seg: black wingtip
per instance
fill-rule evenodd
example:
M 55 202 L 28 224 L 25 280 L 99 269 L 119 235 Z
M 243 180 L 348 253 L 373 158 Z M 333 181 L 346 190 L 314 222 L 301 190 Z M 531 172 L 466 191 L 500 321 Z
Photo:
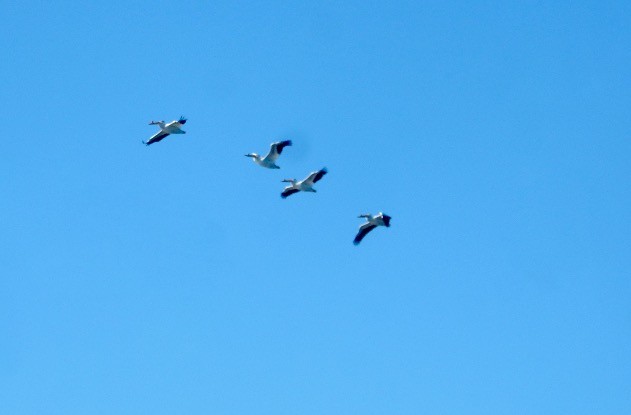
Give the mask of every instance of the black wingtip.
M 182 125 L 186 124 L 187 120 L 185 117 L 181 116 L 178 121 L 178 123 L 182 124 Z
M 328 170 L 325 166 L 324 168 L 320 169 L 317 173 L 313 180 L 314 184 L 315 183 L 322 179 L 324 175 L 328 174 Z
M 284 199 L 291 195 L 299 192 L 299 190 L 294 188 L 295 189 L 292 189 L 286 190 L 281 193 L 281 197 Z
M 276 149 L 276 151 L 279 155 L 282 154 L 283 149 L 287 146 L 291 146 L 292 144 L 291 140 L 285 140 L 277 143 L 275 143 Z
M 390 225 L 391 217 L 387 215 L 383 215 L 383 220 L 386 227 L 390 227 Z

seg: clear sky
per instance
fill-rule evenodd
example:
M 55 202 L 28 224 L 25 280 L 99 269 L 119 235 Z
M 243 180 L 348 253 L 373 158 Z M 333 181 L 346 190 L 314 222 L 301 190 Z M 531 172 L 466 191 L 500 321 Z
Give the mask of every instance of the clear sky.
M 631 166 L 631 3 L 627 1 L 295 2 L 176 1 L 44 2 L 2 1 L 0 110 L 4 123 L 0 151 L 0 414 L 620 414 L 631 413 Z M 281 200 L 282 178 L 302 177 L 324 165 L 330 169 L 313 194 L 299 194 Z M 243 156 L 248 152 L 266 152 L 271 141 L 293 139 L 278 162 L 282 170 L 265 170 Z M 157 131 L 148 121 L 176 119 L 187 115 L 186 135 L 172 136 L 147 148 L 141 143 Z M 392 227 L 375 229 L 358 248 L 351 244 L 363 212 L 391 214 Z

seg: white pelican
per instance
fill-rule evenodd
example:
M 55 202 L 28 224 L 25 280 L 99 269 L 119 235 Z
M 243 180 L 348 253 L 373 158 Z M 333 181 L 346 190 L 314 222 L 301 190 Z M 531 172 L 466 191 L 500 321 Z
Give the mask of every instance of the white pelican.
M 364 214 L 357 216 L 360 218 L 366 218 L 367 222 L 363 224 L 359 227 L 359 231 L 355 238 L 353 242 L 357 246 L 367 234 L 378 226 L 383 226 L 390 227 L 390 223 L 391 217 L 380 212 L 374 216 L 370 214 Z
M 286 198 L 291 195 L 300 191 L 313 192 L 317 190 L 313 189 L 313 185 L 321 179 L 328 171 L 325 167 L 318 171 L 311 173 L 308 177 L 301 181 L 296 181 L 296 179 L 285 179 L 281 181 L 289 183 L 291 184 L 286 187 L 281 194 L 281 198 Z
M 147 145 L 147 146 L 160 141 L 166 137 L 171 134 L 185 134 L 186 132 L 180 129 L 187 121 L 187 119 L 181 116 L 178 121 L 173 121 L 167 124 L 163 121 L 151 121 L 148 125 L 159 125 L 160 131 L 151 137 L 147 142 L 143 141 L 143 144 Z
M 256 153 L 251 153 L 244 155 L 247 157 L 251 157 L 254 162 L 259 165 L 266 168 L 275 169 L 281 168 L 275 164 L 275 162 L 286 146 L 292 146 L 292 140 L 284 140 L 286 141 L 276 142 L 271 144 L 270 151 L 264 158 Z

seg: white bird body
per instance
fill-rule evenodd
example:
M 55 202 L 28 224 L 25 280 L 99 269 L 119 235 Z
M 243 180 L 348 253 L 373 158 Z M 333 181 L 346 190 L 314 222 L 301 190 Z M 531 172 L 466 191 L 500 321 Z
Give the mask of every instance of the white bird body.
M 366 214 L 359 215 L 360 218 L 366 218 L 367 222 L 363 224 L 359 227 L 359 231 L 355 238 L 353 242 L 356 245 L 358 245 L 366 235 L 377 227 L 380 226 L 390 227 L 390 223 L 391 217 L 380 212 L 376 215 Z
M 292 194 L 302 191 L 307 192 L 316 192 L 316 189 L 313 188 L 314 184 L 320 180 L 324 175 L 328 173 L 328 169 L 324 168 L 320 170 L 313 172 L 306 178 L 304 180 L 298 181 L 295 179 L 286 179 L 282 181 L 290 183 L 290 185 L 285 187 L 281 195 L 282 198 L 286 198 Z
M 155 134 L 146 142 L 143 141 L 144 144 L 149 145 L 160 141 L 166 137 L 171 134 L 184 134 L 187 132 L 180 128 L 187 122 L 187 119 L 181 116 L 179 120 L 166 123 L 163 121 L 151 121 L 148 125 L 157 125 L 161 130 Z
M 272 143 L 269 150 L 268 154 L 264 157 L 256 153 L 251 153 L 244 155 L 247 157 L 251 157 L 254 162 L 260 166 L 267 168 L 274 169 L 280 169 L 280 167 L 275 164 L 276 161 L 286 146 L 292 146 L 292 140 L 284 140 L 284 141 Z

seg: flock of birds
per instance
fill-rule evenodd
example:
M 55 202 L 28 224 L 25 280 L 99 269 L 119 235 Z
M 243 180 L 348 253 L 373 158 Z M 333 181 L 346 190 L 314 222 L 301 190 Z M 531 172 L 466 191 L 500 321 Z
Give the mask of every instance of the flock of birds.
M 290 184 L 281 192 L 281 197 L 284 199 L 295 193 L 301 192 L 316 192 L 313 186 L 327 174 L 327 169 L 323 168 L 319 170 L 311 173 L 305 179 L 298 181 L 295 179 L 285 179 L 281 181 Z M 276 163 L 276 161 L 282 153 L 284 148 L 292 145 L 291 139 L 278 142 L 272 143 L 268 154 L 264 157 L 256 153 L 249 153 L 244 156 L 252 158 L 253 162 L 264 168 L 275 169 L 281 169 Z M 142 143 L 148 146 L 158 142 L 172 134 L 183 134 L 187 133 L 181 127 L 188 122 L 186 118 L 180 116 L 179 120 L 166 123 L 163 121 L 151 121 L 148 125 L 156 125 L 161 129 L 147 141 Z M 390 223 L 391 217 L 380 212 L 376 215 L 366 214 L 362 214 L 357 217 L 361 218 L 365 218 L 366 222 L 359 226 L 359 230 L 353 241 L 354 245 L 358 245 L 367 234 L 379 226 L 389 227 Z

